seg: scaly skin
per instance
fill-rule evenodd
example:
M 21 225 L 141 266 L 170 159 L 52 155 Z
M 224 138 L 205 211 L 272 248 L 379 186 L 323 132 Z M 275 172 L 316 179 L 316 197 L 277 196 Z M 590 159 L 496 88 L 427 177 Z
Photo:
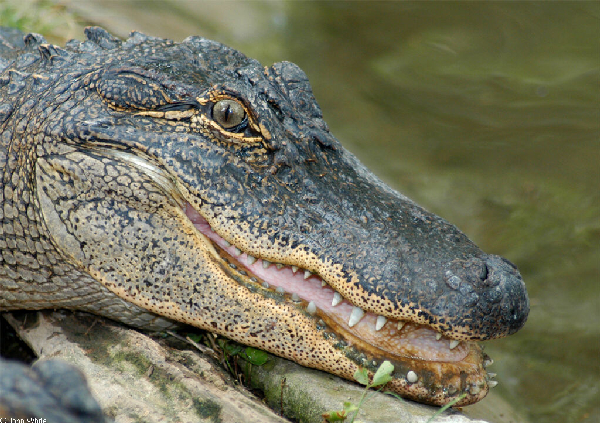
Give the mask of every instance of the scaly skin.
M 485 254 L 455 227 L 383 184 L 330 135 L 303 71 L 286 61 L 267 67 L 221 44 L 195 37 L 176 43 L 135 33 L 124 43 L 99 28 L 88 28 L 86 42 L 70 41 L 64 49 L 46 44 L 40 36 L 1 31 L 0 61 L 0 189 L 0 248 L 0 310 L 55 308 L 81 309 L 143 328 L 164 328 L 174 321 L 187 323 L 319 369 L 350 379 L 360 365 L 373 371 L 384 358 L 397 365 L 389 388 L 411 399 L 442 405 L 464 393 L 460 406 L 483 399 L 489 388 L 484 355 L 475 341 L 510 335 L 524 325 L 530 305 L 518 270 L 505 259 Z

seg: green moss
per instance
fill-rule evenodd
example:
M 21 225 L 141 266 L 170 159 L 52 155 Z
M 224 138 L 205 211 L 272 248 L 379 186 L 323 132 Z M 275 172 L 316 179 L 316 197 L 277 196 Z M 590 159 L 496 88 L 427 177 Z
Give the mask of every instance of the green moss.
M 147 372 L 149 367 L 151 366 L 151 362 L 147 358 L 142 355 L 131 352 L 121 350 L 117 350 L 109 356 L 111 360 L 107 360 L 107 362 L 113 361 L 111 362 L 117 365 L 127 363 L 134 366 L 137 370 L 139 374 L 143 374 Z
M 211 419 L 212 422 L 218 423 L 222 422 L 221 417 L 220 419 L 221 406 L 216 403 L 212 401 L 208 400 L 201 401 L 197 399 L 193 399 L 193 406 L 198 416 L 204 419 Z
M 293 373 L 293 369 L 295 365 L 286 366 L 282 369 L 281 364 L 286 362 L 272 356 L 271 358 L 264 366 L 253 366 L 243 360 L 239 362 L 242 371 L 251 375 L 248 381 L 251 389 L 256 389 L 262 392 L 267 403 L 274 411 L 291 419 L 298 422 L 307 422 L 316 421 L 320 416 L 322 411 L 315 403 L 314 399 L 307 389 L 302 384 L 297 381 L 287 384 L 287 378 L 296 379 Z M 312 370 L 303 369 L 309 372 Z M 279 362 L 279 366 L 275 364 Z

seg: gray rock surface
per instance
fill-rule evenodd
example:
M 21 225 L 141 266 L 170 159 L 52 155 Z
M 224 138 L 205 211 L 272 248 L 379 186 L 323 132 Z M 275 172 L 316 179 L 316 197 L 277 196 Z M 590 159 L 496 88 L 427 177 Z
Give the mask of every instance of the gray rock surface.
M 215 360 L 193 349 L 176 349 L 137 331 L 88 314 L 57 311 L 10 314 L 4 316 L 41 359 L 60 358 L 78 367 L 85 375 L 92 392 L 108 417 L 119 423 L 139 422 L 225 422 L 264 423 L 289 421 L 275 414 L 279 413 L 298 422 L 319 423 L 323 421 L 321 414 L 327 411 L 341 410 L 344 401 L 358 402 L 363 390 L 361 386 L 322 372 L 306 368 L 272 355 L 264 366 L 254 366 L 242 363 L 242 371 L 249 375 L 252 387 L 263 392 L 270 409 L 231 378 Z M 426 423 L 438 408 L 401 400 L 378 393 L 372 393 L 361 409 L 355 421 L 365 423 Z M 449 410 L 434 419 L 434 423 L 486 423 L 453 410 Z M 497 423 L 521 422 L 510 410 L 509 406 L 495 403 L 492 408 L 506 410 L 505 416 L 492 422 Z
M 25 314 L 26 320 L 18 320 L 12 315 L 6 315 L 9 322 L 42 360 L 59 357 L 81 369 L 85 375 L 94 397 L 98 400 L 106 415 L 117 423 L 145 422 L 150 423 L 242 422 L 249 423 L 277 423 L 286 421 L 251 396 L 243 387 L 235 386 L 230 377 L 217 365 L 196 352 L 175 350 L 161 346 L 158 342 L 143 334 L 94 316 L 64 312 L 39 312 Z
M 357 405 L 365 388 L 360 385 L 346 381 L 326 373 L 302 367 L 292 362 L 275 357 L 263 366 L 250 366 L 251 377 L 250 382 L 252 386 L 264 393 L 267 403 L 275 410 L 290 418 L 306 423 L 321 422 L 320 417 L 324 411 L 340 411 L 344 402 L 349 401 Z M 426 423 L 438 412 L 439 408 L 399 399 L 377 392 L 370 392 L 355 421 L 365 423 Z M 516 415 L 510 406 L 492 394 L 478 404 L 463 408 L 467 415 L 458 410 L 450 409 L 433 419 L 431 423 L 524 423 L 523 419 Z M 493 410 L 503 410 L 498 412 Z

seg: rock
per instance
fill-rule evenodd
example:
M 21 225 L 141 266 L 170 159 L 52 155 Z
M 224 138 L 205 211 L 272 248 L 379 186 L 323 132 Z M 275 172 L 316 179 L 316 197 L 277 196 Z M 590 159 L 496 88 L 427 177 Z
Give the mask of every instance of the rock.
M 267 364 L 258 366 L 239 360 L 243 374 L 248 374 L 252 388 L 263 392 L 270 409 L 227 374 L 218 362 L 194 349 L 178 349 L 142 333 L 102 318 L 83 313 L 58 311 L 4 314 L 6 318 L 39 357 L 39 361 L 60 358 L 74 365 L 84 373 L 93 394 L 108 417 L 119 423 L 142 422 L 233 422 L 254 423 L 287 422 L 278 413 L 301 423 L 323 423 L 322 412 L 341 410 L 345 400 L 358 404 L 363 391 L 362 386 L 316 370 L 306 368 L 284 359 L 270 355 Z M 361 408 L 355 423 L 426 423 L 440 408 L 402 400 L 373 391 Z M 434 419 L 433 423 L 486 423 L 468 417 L 458 411 L 450 409 Z M 512 419 L 500 419 L 493 423 L 509 423 Z M 507 408 L 510 416 L 510 407 L 500 404 L 503 410 Z
M 29 367 L 18 362 L 5 360 L 0 357 L 0 422 L 16 421 L 31 422 L 38 421 L 68 423 L 105 423 L 106 421 L 100 406 L 91 395 L 84 376 L 80 370 L 64 361 L 59 359 L 52 359 L 40 361 Z
M 294 420 L 304 423 L 322 423 L 321 414 L 326 411 L 340 411 L 344 402 L 349 401 L 357 405 L 364 390 L 363 386 L 350 382 L 320 371 L 305 368 L 287 360 L 275 357 L 263 366 L 251 366 L 251 375 L 250 382 L 252 386 L 264 392 L 267 402 L 273 409 Z M 370 392 L 367 399 L 360 408 L 355 423 L 426 423 L 440 408 L 399 399 L 377 392 Z M 451 408 L 435 419 L 432 423 L 486 423 L 482 420 L 473 420 Z
M 214 362 L 193 351 L 181 351 L 165 347 L 146 335 L 101 318 L 82 313 L 59 312 L 37 312 L 14 314 L 5 315 L 10 324 L 43 361 L 51 358 L 59 358 L 78 367 L 85 375 L 92 392 L 107 416 L 117 423 L 130 423 L 142 421 L 149 423 L 243 422 L 248 423 L 279 423 L 287 421 L 274 413 L 249 394 L 243 387 L 235 386 L 231 378 Z

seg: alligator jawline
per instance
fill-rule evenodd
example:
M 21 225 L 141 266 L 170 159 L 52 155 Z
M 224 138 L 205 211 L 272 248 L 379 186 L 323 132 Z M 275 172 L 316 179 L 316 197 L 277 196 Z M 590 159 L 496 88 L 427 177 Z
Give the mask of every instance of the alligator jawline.
M 208 223 L 188 202 L 183 207 L 184 212 L 197 229 L 231 257 L 236 263 L 231 263 L 236 270 L 241 266 L 249 273 L 253 281 L 265 291 L 287 296 L 290 300 L 316 318 L 321 318 L 336 334 L 341 336 L 348 345 L 372 357 L 395 358 L 399 361 L 414 360 L 418 361 L 456 363 L 463 361 L 477 348 L 474 342 L 459 342 L 443 337 L 437 332 L 427 326 L 411 322 L 387 319 L 381 328 L 376 329 L 378 316 L 368 311 L 359 322 L 350 327 L 348 322 L 354 306 L 345 298 L 333 307 L 332 303 L 336 291 L 319 277 L 305 270 L 291 266 L 272 264 L 265 260 L 255 258 L 243 253 L 214 232 Z

